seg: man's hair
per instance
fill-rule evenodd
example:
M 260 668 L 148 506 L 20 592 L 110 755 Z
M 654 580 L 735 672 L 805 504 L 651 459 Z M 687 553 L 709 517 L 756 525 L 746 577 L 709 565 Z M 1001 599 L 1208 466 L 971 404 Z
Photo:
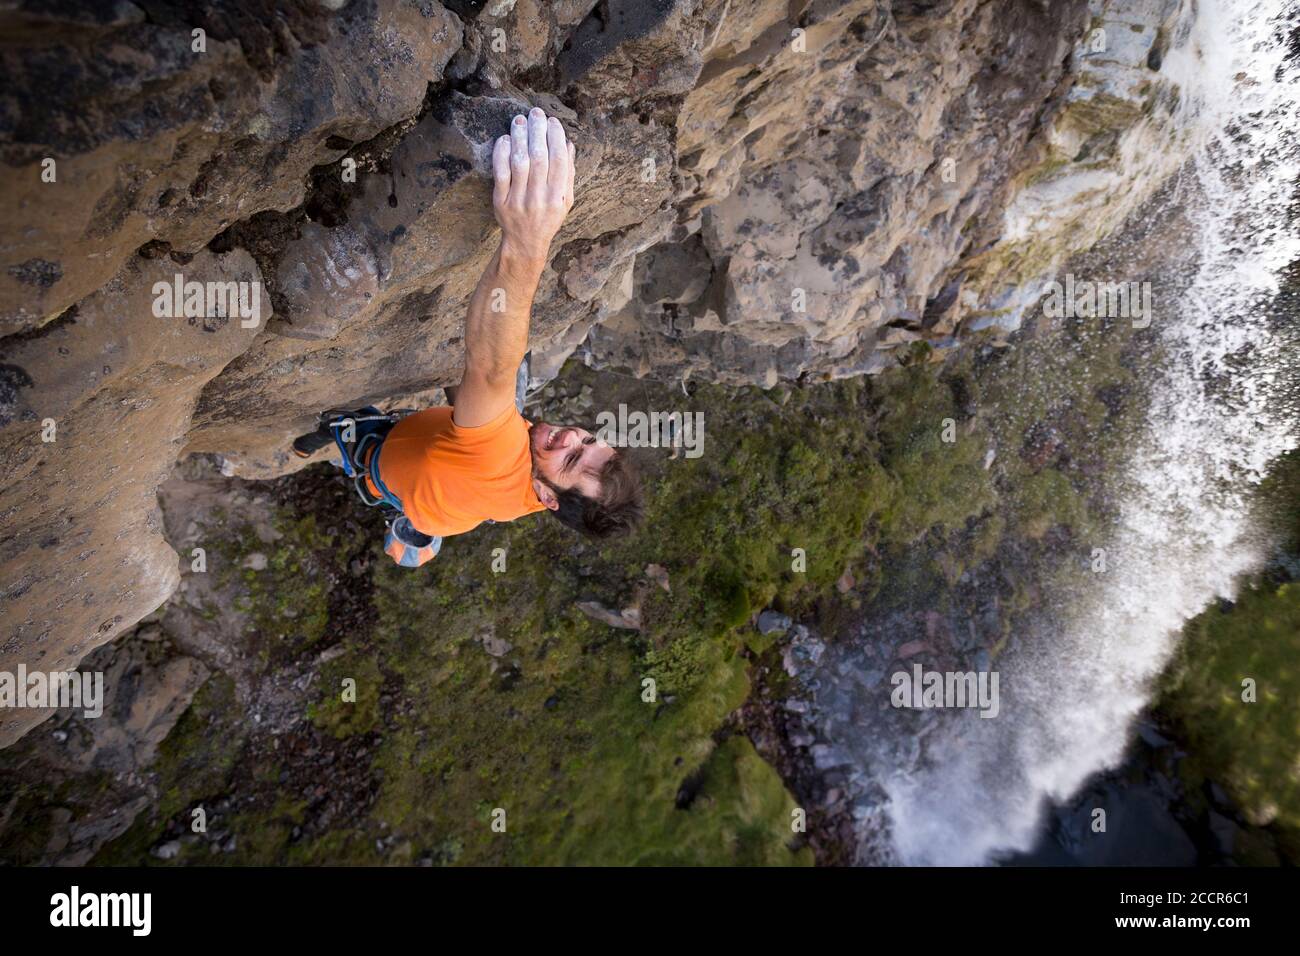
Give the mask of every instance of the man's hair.
M 641 523 L 643 516 L 642 490 L 638 476 L 621 454 L 614 453 L 599 472 L 600 491 L 597 497 L 587 497 L 575 489 L 560 489 L 550 485 L 558 498 L 558 509 L 551 512 L 562 523 L 589 536 L 600 539 L 624 535 L 631 532 Z

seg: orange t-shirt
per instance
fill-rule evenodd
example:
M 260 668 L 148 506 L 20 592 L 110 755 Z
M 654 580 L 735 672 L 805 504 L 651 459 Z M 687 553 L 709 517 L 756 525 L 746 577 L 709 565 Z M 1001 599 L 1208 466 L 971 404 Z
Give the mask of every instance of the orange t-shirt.
M 545 509 L 531 486 L 532 463 L 529 444 L 529 424 L 512 405 L 487 424 L 469 429 L 454 424 L 452 407 L 435 407 L 406 416 L 393 427 L 381 446 L 378 468 L 381 480 L 402 504 L 404 513 L 419 532 L 442 537 L 467 532 L 485 520 L 507 521 Z

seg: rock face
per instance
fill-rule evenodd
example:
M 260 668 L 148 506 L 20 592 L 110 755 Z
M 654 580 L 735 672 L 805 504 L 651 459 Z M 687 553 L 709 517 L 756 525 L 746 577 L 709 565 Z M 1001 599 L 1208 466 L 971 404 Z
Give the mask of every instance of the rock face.
M 4 67 L 12 85 L 6 99 L 3 159 L 15 181 L 6 187 L 5 272 L 0 291 L 0 315 L 10 331 L 44 324 L 104 284 L 147 242 L 162 241 L 180 253 L 197 253 L 225 226 L 264 210 L 289 210 L 303 202 L 305 177 L 312 167 L 339 157 L 349 143 L 367 138 L 414 115 L 463 39 L 460 21 L 438 5 L 376 0 L 348 4 L 335 16 L 321 16 L 320 5 L 302 1 L 288 4 L 248 3 L 219 4 L 207 12 L 180 2 L 89 5 L 25 3 L 6 13 Z M 45 159 L 53 160 L 53 182 L 42 176 Z
M 1179 161 L 1177 143 L 1164 143 L 1149 172 L 1121 203 L 1106 196 L 1142 143 L 1157 142 L 1173 104 L 1160 69 L 1183 51 L 1187 5 L 1179 0 L 600 0 L 293 0 L 226 0 L 202 10 L 170 0 L 104 5 L 17 3 L 0 12 L 7 90 L 0 102 L 0 158 L 5 164 L 0 273 L 0 441 L 4 463 L 0 667 L 68 668 L 158 607 L 176 586 L 178 557 L 162 538 L 155 493 L 181 457 L 218 454 L 228 474 L 265 478 L 294 469 L 286 444 L 325 406 L 417 401 L 459 377 L 463 308 L 496 240 L 486 172 L 490 144 L 514 113 L 536 104 L 562 117 L 578 147 L 577 205 L 555 244 L 534 312 L 535 375 L 549 378 L 577 348 L 586 361 L 665 378 L 695 376 L 740 383 L 878 372 L 914 340 L 948 347 L 978 327 L 1015 327 L 1029 280 L 1046 276 L 1064 254 L 1103 235 Z M 257 314 L 158 306 L 158 283 L 241 283 Z M 0 747 L 11 742 L 44 714 L 0 714 Z
M 124 833 L 139 812 L 159 796 L 149 783 L 147 768 L 155 761 L 160 747 L 211 672 L 200 660 L 175 652 L 156 623 L 143 624 L 134 635 L 92 652 L 83 663 L 84 670 L 104 673 L 103 715 L 89 720 L 76 708 L 57 710 L 43 727 L 6 753 L 12 767 L 27 780 L 45 780 L 87 774 L 99 781 L 89 806 L 71 808 L 61 803 L 35 809 L 26 821 L 45 834 L 37 856 L 42 864 L 85 865 L 103 843 Z M 20 800 L 16 795 L 0 812 L 0 828 L 10 823 Z

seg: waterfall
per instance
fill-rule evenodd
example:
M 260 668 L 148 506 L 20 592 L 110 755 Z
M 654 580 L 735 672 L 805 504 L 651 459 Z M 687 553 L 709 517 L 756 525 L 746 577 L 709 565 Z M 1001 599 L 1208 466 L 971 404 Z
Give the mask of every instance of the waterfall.
M 1265 549 L 1252 524 L 1248 496 L 1272 460 L 1296 445 L 1294 422 L 1277 398 L 1292 359 L 1270 313 L 1282 269 L 1300 258 L 1300 239 L 1291 207 L 1300 173 L 1300 65 L 1287 51 L 1300 11 L 1295 0 L 1200 0 L 1188 37 L 1166 56 L 1160 73 L 1178 92 L 1173 134 L 1191 151 L 1170 185 L 1141 213 L 1176 216 L 1191 226 L 1178 243 L 1192 251 L 1190 272 L 1154 303 L 1151 330 L 1157 341 L 1141 374 L 1152 384 L 1145 420 L 1128 442 L 1128 462 L 1107 480 L 1118 516 L 1105 543 L 1106 573 L 1080 573 L 1074 586 L 1046 596 L 1054 617 L 997 661 L 1004 697 L 997 719 L 981 719 L 973 709 L 940 721 L 932 710 L 900 722 L 880 700 L 884 662 L 870 644 L 868 624 L 858 640 L 837 642 L 813 674 L 812 722 L 826 743 L 812 752 L 819 768 L 835 770 L 850 795 L 860 861 L 937 865 L 982 864 L 1035 843 L 1048 801 L 1068 799 L 1091 775 L 1122 760 L 1134 718 L 1149 702 L 1152 680 L 1168 662 L 1182 625 L 1216 596 L 1231 596 L 1241 576 L 1260 565 Z M 1134 176 L 1167 176 L 1168 170 L 1149 158 L 1134 165 Z M 1127 281 L 1120 242 L 1108 280 Z M 1147 137 L 1146 149 L 1159 149 L 1159 137 Z
M 1003 719 L 969 721 L 964 734 L 931 741 L 926 765 L 910 774 L 887 774 L 880 782 L 888 796 L 889 827 L 897 860 L 917 864 L 977 864 L 997 852 L 1028 848 L 1036 836 L 1045 799 L 1066 799 L 1092 774 L 1121 760 L 1132 720 L 1148 701 L 1149 683 L 1168 660 L 1181 625 L 1216 595 L 1231 596 L 1236 580 L 1261 560 L 1244 493 L 1273 459 L 1295 445 L 1293 425 L 1275 399 L 1290 357 L 1267 316 L 1280 270 L 1300 257 L 1300 238 L 1288 214 L 1300 168 L 1295 132 L 1300 129 L 1300 64 L 1286 59 L 1288 34 L 1296 27 L 1294 2 L 1203 2 L 1181 62 L 1166 62 L 1182 89 L 1181 122 L 1195 124 L 1196 152 L 1182 173 L 1191 183 L 1181 189 L 1198 254 L 1195 275 L 1177 302 L 1155 307 L 1162 356 L 1147 422 L 1118 485 L 1120 518 L 1108 548 L 1110 570 L 1066 602 L 1069 610 L 1057 633 L 1038 635 L 1002 677 L 1020 690 Z

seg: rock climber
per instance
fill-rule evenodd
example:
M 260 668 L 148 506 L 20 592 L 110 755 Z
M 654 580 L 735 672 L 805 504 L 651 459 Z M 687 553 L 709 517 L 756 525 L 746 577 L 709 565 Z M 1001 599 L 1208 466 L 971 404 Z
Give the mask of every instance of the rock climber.
M 429 408 L 399 418 L 372 408 L 323 412 L 318 429 L 294 441 L 294 453 L 305 458 L 334 441 L 363 501 L 391 510 L 385 550 L 403 566 L 417 567 L 438 554 L 444 537 L 468 532 L 484 521 L 509 521 L 546 509 L 567 526 L 598 539 L 630 532 L 641 520 L 642 505 L 639 481 L 623 454 L 583 428 L 527 421 L 521 415 L 532 304 L 552 241 L 574 201 L 575 150 L 558 119 L 536 108 L 512 120 L 509 133 L 496 139 L 492 156 L 494 214 L 502 232 L 499 246 L 471 297 L 464 330 L 465 366 L 459 386 L 447 389 L 450 406 Z

